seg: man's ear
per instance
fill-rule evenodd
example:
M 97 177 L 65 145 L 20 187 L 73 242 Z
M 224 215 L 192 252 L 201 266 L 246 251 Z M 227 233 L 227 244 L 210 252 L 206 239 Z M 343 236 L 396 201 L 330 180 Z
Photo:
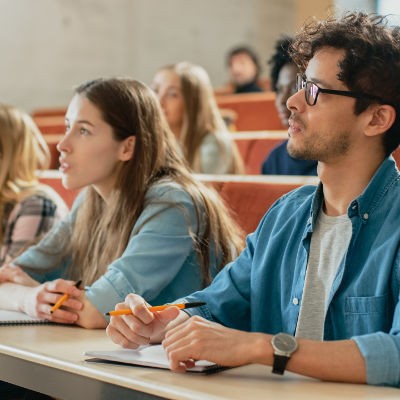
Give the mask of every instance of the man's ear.
M 396 111 L 393 106 L 384 104 L 385 105 L 379 105 L 374 107 L 367 127 L 365 133 L 368 136 L 374 136 L 382 134 L 389 130 L 393 124 L 395 120 L 396 116 Z
M 126 161 L 130 160 L 133 156 L 135 145 L 136 140 L 135 136 L 130 136 L 124 140 L 121 144 L 119 156 L 120 161 Z

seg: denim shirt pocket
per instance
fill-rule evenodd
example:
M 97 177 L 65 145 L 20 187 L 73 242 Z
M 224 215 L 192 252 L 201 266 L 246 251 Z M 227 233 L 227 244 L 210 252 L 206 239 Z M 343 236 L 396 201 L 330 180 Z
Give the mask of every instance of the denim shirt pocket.
M 347 297 L 345 300 L 345 316 L 346 332 L 348 337 L 382 331 L 387 332 L 389 328 L 388 313 L 388 294 L 368 297 Z

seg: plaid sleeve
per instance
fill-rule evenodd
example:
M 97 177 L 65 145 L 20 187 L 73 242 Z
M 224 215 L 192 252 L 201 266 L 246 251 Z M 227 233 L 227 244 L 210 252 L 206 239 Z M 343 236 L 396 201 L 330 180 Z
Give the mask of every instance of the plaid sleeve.
M 8 262 L 14 258 L 28 247 L 39 240 L 53 225 L 57 216 L 57 205 L 50 199 L 40 195 L 35 195 L 27 198 L 15 206 L 10 215 L 7 224 L 1 254 L 1 262 Z

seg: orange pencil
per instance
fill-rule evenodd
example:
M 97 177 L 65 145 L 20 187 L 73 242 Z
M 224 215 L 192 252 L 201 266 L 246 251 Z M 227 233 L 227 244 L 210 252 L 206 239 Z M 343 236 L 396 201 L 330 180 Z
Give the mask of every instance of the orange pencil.
M 64 294 L 52 307 L 50 312 L 51 314 L 60 308 L 63 303 L 69 298 L 69 296 L 68 294 Z M 82 282 L 82 280 L 78 280 L 74 285 L 78 289 Z
M 157 306 L 154 306 L 148 307 L 149 311 L 153 312 L 160 311 L 164 310 L 164 309 L 172 307 L 176 307 L 180 309 L 184 309 L 188 308 L 199 307 L 204 305 L 207 303 L 201 302 L 191 302 L 191 303 L 169 304 Z M 113 316 L 117 316 L 133 314 L 131 309 L 122 309 L 120 310 L 114 310 L 106 313 L 105 315 Z

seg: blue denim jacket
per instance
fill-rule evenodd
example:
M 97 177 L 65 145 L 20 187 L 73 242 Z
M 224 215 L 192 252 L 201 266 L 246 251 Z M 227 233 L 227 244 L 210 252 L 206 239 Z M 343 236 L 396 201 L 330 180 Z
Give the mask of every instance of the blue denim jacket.
M 352 224 L 352 237 L 331 288 L 324 328 L 324 340 L 354 339 L 366 361 L 368 384 L 400 386 L 400 306 L 399 297 L 400 275 L 400 175 L 391 156 L 384 161 L 363 193 L 349 205 L 348 214 Z M 247 237 L 247 246 L 238 259 L 224 268 L 216 277 L 210 287 L 186 297 L 186 301 L 205 301 L 207 306 L 187 311 L 192 315 L 197 314 L 236 329 L 274 334 L 283 331 L 294 335 L 300 309 L 312 232 L 323 198 L 323 189 L 321 184 L 316 188 L 310 185 L 300 188 L 284 196 L 275 203 L 263 218 L 256 231 Z

